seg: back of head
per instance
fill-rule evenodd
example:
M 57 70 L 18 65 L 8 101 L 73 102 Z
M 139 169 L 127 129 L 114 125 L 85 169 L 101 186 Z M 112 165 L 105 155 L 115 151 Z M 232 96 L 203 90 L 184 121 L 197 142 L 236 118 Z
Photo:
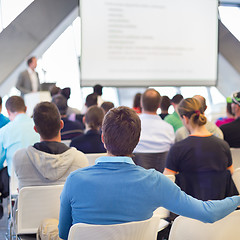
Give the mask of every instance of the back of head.
M 100 96 L 102 95 L 102 88 L 104 88 L 100 85 L 98 84 L 93 87 L 94 93 Z
M 54 96 L 53 95 L 52 101 L 57 107 L 61 115 L 66 115 L 67 109 L 68 108 L 67 104 L 67 100 L 63 95 L 59 94 L 58 94 Z
M 6 102 L 6 109 L 11 112 L 13 113 L 18 112 L 26 112 L 26 108 L 23 98 L 19 96 L 11 96 L 11 98 L 10 96 Z
M 160 105 L 161 100 L 161 96 L 160 96 L 159 92 L 158 92 L 154 89 L 148 89 L 142 94 L 141 101 L 142 107 L 144 111 L 152 112 L 156 112 Z
M 89 128 L 96 130 L 97 130 L 102 126 L 102 122 L 104 117 L 104 113 L 102 109 L 103 108 L 101 108 L 97 106 L 91 106 L 87 111 L 85 115 L 85 120 Z
M 141 102 L 141 98 L 142 94 L 141 93 L 137 93 L 134 97 L 133 106 L 133 108 L 140 108 L 141 107 L 141 103 L 139 102 Z
M 114 104 L 111 102 L 103 102 L 101 105 L 101 107 L 104 111 L 105 115 L 110 109 L 114 108 Z
M 86 98 L 85 106 L 86 105 L 88 107 L 95 105 L 97 105 L 97 96 L 98 98 L 97 94 L 93 93 L 91 94 L 89 94 Z
M 134 110 L 127 107 L 117 107 L 119 108 L 114 108 L 110 110 L 105 116 L 103 121 L 102 130 L 104 142 L 107 150 L 110 154 L 117 156 L 127 156 L 131 155 L 138 142 L 140 137 L 141 127 L 141 123 L 139 118 L 137 114 Z
M 227 103 L 226 110 L 227 108 L 227 113 L 233 116 L 234 116 L 234 113 L 233 113 L 231 105 L 232 105 L 232 98 L 231 97 L 227 97 L 226 101 L 227 99 Z
M 64 88 L 59 92 L 65 97 L 67 98 L 65 99 L 69 99 L 71 94 L 71 90 L 68 86 L 67 88 Z
M 193 98 L 185 98 L 187 99 L 183 99 L 178 106 L 178 111 L 180 116 L 183 118 L 183 116 L 185 116 L 190 119 L 191 126 L 192 125 L 196 125 L 201 126 L 205 124 L 206 124 L 207 120 L 203 113 L 204 113 L 202 107 L 200 103 L 197 99 Z
M 55 84 L 51 86 L 50 85 L 49 89 L 51 97 L 52 97 L 60 93 L 61 89 L 62 88 L 57 87 Z
M 0 97 L 0 108 L 2 105 L 2 97 Z
M 168 96 L 162 96 L 161 99 L 160 107 L 162 111 L 168 111 L 169 106 L 170 108 L 171 102 Z
M 203 96 L 199 95 L 195 95 L 195 96 L 192 97 L 196 99 L 200 102 L 200 103 L 202 107 L 203 111 L 203 112 L 207 109 L 206 100 Z
M 55 104 L 54 103 L 46 102 L 41 102 L 35 106 L 33 113 L 33 118 L 35 125 L 36 128 L 38 132 L 43 139 L 51 139 L 57 136 L 58 136 L 60 129 L 60 121 L 61 119 L 60 114 Z
M 182 101 L 183 97 L 181 94 L 177 94 L 171 99 L 171 103 L 178 104 Z

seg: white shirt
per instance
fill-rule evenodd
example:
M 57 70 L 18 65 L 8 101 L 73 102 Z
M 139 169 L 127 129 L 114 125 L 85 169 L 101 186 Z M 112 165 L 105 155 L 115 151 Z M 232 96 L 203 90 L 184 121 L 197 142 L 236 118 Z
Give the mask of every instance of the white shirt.
M 141 122 L 141 131 L 140 140 L 138 144 L 134 150 L 134 152 L 145 153 L 157 153 L 169 151 L 170 147 L 173 145 L 175 138 L 174 130 L 172 126 L 168 123 L 162 120 L 160 116 L 156 115 L 146 114 L 141 114 L 139 115 Z
M 37 73 L 30 68 L 28 68 L 28 71 L 30 78 L 32 86 L 32 90 L 33 92 L 37 92 L 38 90 L 38 80 Z

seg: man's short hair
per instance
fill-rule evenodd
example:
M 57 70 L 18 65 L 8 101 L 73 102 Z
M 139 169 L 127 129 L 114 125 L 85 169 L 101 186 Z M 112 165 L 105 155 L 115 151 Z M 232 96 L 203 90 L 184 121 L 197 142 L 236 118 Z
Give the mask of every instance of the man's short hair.
M 197 99 L 200 103 L 202 107 L 203 112 L 207 109 L 206 100 L 203 96 L 199 95 L 194 95 L 193 98 Z
M 52 101 L 57 107 L 61 115 L 66 115 L 68 106 L 67 104 L 67 100 L 63 95 L 59 94 L 58 94 L 54 96 L 53 95 Z
M 0 97 L 0 106 L 2 106 L 2 97 Z
M 141 100 L 142 106 L 145 111 L 154 112 L 156 112 L 160 105 L 161 100 L 161 96 L 160 96 L 159 92 L 154 89 L 150 89 L 152 88 L 148 89 L 142 94 Z
M 5 105 L 7 110 L 13 113 L 16 112 L 26 112 L 26 108 L 23 98 L 19 96 L 12 96 L 7 99 L 9 100 L 7 100 Z
M 100 96 L 102 95 L 102 88 L 104 88 L 100 85 L 98 84 L 93 87 L 94 93 Z
M 168 96 L 162 96 L 161 99 L 160 107 L 162 111 L 168 111 L 169 108 L 171 104 L 171 102 Z
M 98 98 L 97 94 L 93 93 L 91 94 L 89 94 L 86 98 L 85 106 L 86 105 L 88 107 L 95 105 L 97 105 L 97 98 Z
M 38 132 L 43 139 L 51 139 L 55 137 L 59 134 L 61 117 L 59 112 L 55 104 L 50 102 L 41 102 L 35 106 L 33 113 L 33 118 L 35 125 L 36 128 Z
M 176 94 L 171 100 L 171 103 L 178 104 L 180 103 L 183 98 L 184 97 L 180 94 Z
M 108 102 L 104 102 L 101 104 L 101 108 L 104 110 L 105 114 L 111 109 L 114 108 L 114 104 L 112 102 L 106 101 Z
M 28 66 L 32 63 L 33 59 L 37 59 L 35 58 L 37 57 L 33 56 L 31 57 L 27 60 L 27 64 Z
M 111 154 L 115 156 L 127 156 L 131 155 L 139 141 L 141 129 L 141 123 L 140 119 L 134 110 L 127 107 L 117 107 L 119 108 L 114 108 L 108 111 L 108 112 L 105 116 L 103 121 L 102 130 L 104 141 L 107 151 Z
M 91 106 L 87 111 L 85 115 L 85 120 L 88 125 L 91 129 L 95 129 L 96 130 L 102 126 L 102 122 L 104 117 L 104 114 L 103 109 L 97 106 Z

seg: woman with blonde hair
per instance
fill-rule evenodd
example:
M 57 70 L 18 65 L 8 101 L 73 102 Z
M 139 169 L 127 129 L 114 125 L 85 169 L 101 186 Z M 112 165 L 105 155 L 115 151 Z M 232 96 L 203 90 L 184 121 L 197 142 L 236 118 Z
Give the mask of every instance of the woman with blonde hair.
M 238 193 L 231 177 L 231 173 L 233 172 L 232 159 L 229 146 L 227 142 L 212 135 L 205 127 L 207 120 L 204 114 L 204 110 L 198 100 L 194 98 L 188 98 L 181 101 L 178 107 L 179 114 L 184 125 L 190 133 L 189 137 L 173 145 L 168 154 L 166 165 L 164 172 L 165 175 L 171 174 L 172 175 L 176 175 L 176 184 L 178 184 L 182 190 L 196 198 L 203 200 L 223 199 L 225 197 L 234 195 Z

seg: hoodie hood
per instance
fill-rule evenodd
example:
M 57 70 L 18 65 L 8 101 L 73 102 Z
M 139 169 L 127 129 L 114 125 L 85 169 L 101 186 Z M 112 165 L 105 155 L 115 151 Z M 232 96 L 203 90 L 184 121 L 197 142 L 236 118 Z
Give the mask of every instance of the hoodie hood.
M 27 154 L 30 160 L 36 168 L 41 175 L 45 178 L 50 180 L 55 181 L 61 178 L 68 170 L 71 166 L 73 162 L 76 157 L 76 151 L 78 151 L 74 148 L 71 148 L 63 153 L 61 154 L 51 154 L 40 151 L 31 146 L 30 145 L 27 149 Z

